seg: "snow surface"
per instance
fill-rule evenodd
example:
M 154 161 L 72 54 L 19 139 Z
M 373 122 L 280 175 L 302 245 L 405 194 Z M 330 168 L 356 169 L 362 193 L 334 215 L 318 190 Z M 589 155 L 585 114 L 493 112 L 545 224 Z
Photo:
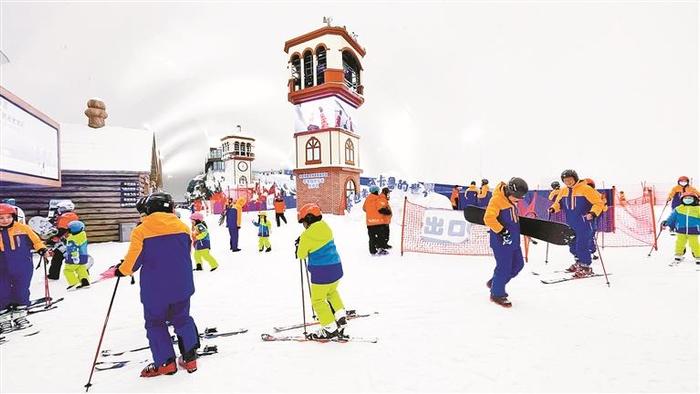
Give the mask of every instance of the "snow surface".
M 489 302 L 485 283 L 494 268 L 493 258 L 415 254 L 400 255 L 400 226 L 392 225 L 391 243 L 395 246 L 389 256 L 369 257 L 363 216 L 325 216 L 334 231 L 345 273 L 339 289 L 347 307 L 363 312 L 380 312 L 378 316 L 350 321 L 348 332 L 359 337 L 379 336 L 379 343 L 265 343 L 259 337 L 274 326 L 301 321 L 299 266 L 293 255 L 293 241 L 303 228 L 294 222 L 295 211 L 286 214 L 290 224 L 272 228 L 272 253 L 258 253 L 254 213 L 244 213 L 240 253 L 227 251 L 227 229 L 216 225 L 216 217 L 209 217 L 214 255 L 222 266 L 216 272 L 195 272 L 196 292 L 192 299 L 192 314 L 199 328 L 217 326 L 221 331 L 246 326 L 250 332 L 227 338 L 203 340 L 203 344 L 218 344 L 220 354 L 199 359 L 199 371 L 149 379 L 138 378 L 144 363 L 131 363 L 120 369 L 94 373 L 92 392 L 358 392 L 362 391 L 573 392 L 698 392 L 698 275 L 695 263 L 686 261 L 679 267 L 669 267 L 674 239 L 665 234 L 661 238 L 661 250 L 648 257 L 646 248 L 607 248 L 602 252 L 612 285 L 609 289 L 601 277 L 544 286 L 532 272 L 561 269 L 572 263 L 566 248 L 550 246 L 550 264 L 544 266 L 545 243 L 530 247 L 530 262 L 507 288 L 514 306 L 509 311 Z M 50 283 L 53 297 L 67 296 L 58 309 L 29 317 L 41 333 L 31 338 L 9 333 L 10 341 L 0 347 L 0 392 L 78 392 L 86 382 L 115 280 L 94 284 L 90 289 L 66 293 L 64 279 Z M 147 345 L 137 284 L 120 283 L 102 349 L 122 350 Z M 102 269 L 119 261 L 128 248 L 126 242 L 89 245 L 95 260 L 93 280 Z M 36 273 L 32 285 L 32 298 L 43 296 L 43 278 Z M 104 359 L 119 360 L 144 360 L 150 358 L 148 351 Z M 594 271 L 601 272 L 600 262 L 595 262 Z

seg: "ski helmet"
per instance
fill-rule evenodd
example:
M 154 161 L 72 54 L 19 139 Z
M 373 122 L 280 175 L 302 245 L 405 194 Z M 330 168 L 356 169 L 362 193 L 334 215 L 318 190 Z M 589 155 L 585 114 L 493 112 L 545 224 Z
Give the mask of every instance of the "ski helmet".
M 523 198 L 527 194 L 528 190 L 528 186 L 526 182 L 521 178 L 513 177 L 508 182 L 505 188 L 505 194 L 508 196 L 512 196 L 519 199 Z
M 576 171 L 571 169 L 566 169 L 568 170 L 564 170 L 561 174 L 561 179 L 563 182 L 565 178 L 571 177 L 573 178 L 576 183 L 577 181 L 578 183 L 579 179 L 578 175 Z
M 698 195 L 692 192 L 687 192 L 682 194 L 681 199 L 684 205 L 698 205 Z
M 17 206 L 15 198 L 6 198 L 2 200 L 2 203 L 5 203 L 13 206 Z
M 136 208 L 140 215 L 141 214 L 145 214 L 146 212 L 145 206 L 145 202 L 147 198 L 147 196 L 141 196 L 136 203 Z
M 557 181 L 553 181 L 551 184 L 551 188 L 554 189 L 559 189 L 560 187 L 560 183 Z
M 17 211 L 15 207 L 7 203 L 0 203 L 0 214 L 8 214 L 12 215 L 15 219 L 16 220 L 17 215 Z
M 85 227 L 84 223 L 82 221 L 76 220 L 75 221 L 71 221 L 68 225 L 68 229 L 71 234 L 77 234 L 83 231 L 84 231 Z
M 482 179 L 481 181 L 482 185 L 485 185 L 489 183 L 488 179 Z
M 680 176 L 677 181 L 677 183 L 679 183 L 684 182 L 689 183 L 689 178 L 686 176 Z
M 476 182 L 475 181 L 471 181 L 470 184 L 471 185 L 476 185 Z
M 297 214 L 297 218 L 299 223 L 301 223 L 305 221 L 310 224 L 321 219 L 322 215 L 320 207 L 315 203 L 307 203 L 302 206 L 299 210 Z
M 258 214 L 259 217 L 265 217 L 266 219 L 267 215 L 267 212 L 265 211 L 259 211 Z
M 71 212 L 75 210 L 75 206 L 73 202 L 69 200 L 65 200 L 57 203 L 56 207 L 57 213 L 62 214 L 67 212 Z
M 590 178 L 585 178 L 585 183 L 589 186 L 595 189 L 595 182 Z
M 379 193 L 379 187 L 375 185 L 371 185 L 369 189 L 370 193 L 376 194 Z
M 203 221 L 204 221 L 204 215 L 198 212 L 194 212 L 196 213 L 192 213 L 190 217 L 190 220 Z
M 145 210 L 144 213 L 147 215 L 157 212 L 173 213 L 174 204 L 172 197 L 170 194 L 162 192 L 154 192 L 149 195 L 145 200 L 143 205 Z

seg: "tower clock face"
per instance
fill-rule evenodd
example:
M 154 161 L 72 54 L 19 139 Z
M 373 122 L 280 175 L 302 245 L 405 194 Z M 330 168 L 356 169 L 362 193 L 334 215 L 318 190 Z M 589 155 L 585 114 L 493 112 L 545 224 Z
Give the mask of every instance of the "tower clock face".
M 239 171 L 247 171 L 248 167 L 248 164 L 246 162 L 240 161 L 242 162 L 238 162 L 237 166 Z

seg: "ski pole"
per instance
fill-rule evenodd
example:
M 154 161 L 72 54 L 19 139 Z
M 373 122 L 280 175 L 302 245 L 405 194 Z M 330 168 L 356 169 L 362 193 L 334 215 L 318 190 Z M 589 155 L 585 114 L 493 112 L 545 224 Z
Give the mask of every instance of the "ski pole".
M 48 275 L 47 270 L 48 260 L 45 255 L 41 256 L 41 257 L 44 263 L 44 275 L 45 293 L 46 303 L 45 308 L 48 309 L 51 305 L 50 292 L 48 280 Z
M 661 228 L 655 239 L 654 243 L 651 248 L 649 254 L 648 252 L 648 257 L 650 257 L 652 252 L 653 252 L 655 245 L 657 245 L 657 242 L 662 232 L 663 232 L 664 226 L 661 226 Z M 663 208 L 659 217 L 659 219 L 662 219 L 663 218 L 663 214 L 665 210 L 668 205 L 668 201 L 667 201 Z
M 549 248 L 550 244 L 551 243 L 547 242 L 546 247 L 545 264 L 548 264 L 548 260 Z M 548 212 L 548 215 L 547 220 L 550 221 L 551 217 L 551 212 Z
M 603 268 L 604 273 L 607 285 L 610 287 L 610 284 L 607 273 L 605 268 L 602 254 L 595 237 L 593 237 L 593 239 L 596 249 L 598 252 L 602 268 Z M 592 225 L 590 222 L 589 223 L 591 230 L 593 230 Z
M 121 277 L 118 276 L 115 285 L 113 293 L 110 301 L 107 313 L 105 318 L 104 323 L 101 334 L 96 351 L 91 370 L 88 382 L 84 387 L 86 388 L 86 393 L 92 385 L 91 381 L 95 368 L 95 367 L 102 343 L 111 311 L 117 290 Z
M 300 265 L 300 275 L 302 306 L 303 320 L 304 328 L 304 332 L 303 332 L 305 337 L 307 336 L 307 332 L 306 327 L 307 327 L 305 310 L 305 299 L 303 281 L 304 283 L 304 272 L 303 274 L 304 264 L 303 259 L 299 259 Z
M 308 288 L 308 292 L 310 299 L 310 303 L 312 306 L 312 294 L 310 284 L 310 280 L 308 268 L 307 261 L 308 260 L 304 259 L 304 265 L 306 272 L 306 276 Z M 315 310 L 314 312 L 312 307 L 312 316 L 315 320 L 316 319 Z

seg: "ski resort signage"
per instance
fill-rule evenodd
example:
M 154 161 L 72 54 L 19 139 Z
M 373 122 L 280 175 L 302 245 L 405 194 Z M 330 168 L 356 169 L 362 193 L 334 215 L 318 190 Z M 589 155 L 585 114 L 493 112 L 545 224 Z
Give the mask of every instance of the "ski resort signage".
M 469 241 L 469 237 L 471 224 L 466 221 L 460 211 L 453 211 L 441 209 L 425 209 L 424 220 L 420 235 L 423 240 L 427 242 L 450 243 L 463 243 Z
M 324 172 L 319 173 L 315 173 L 301 174 L 297 177 L 305 184 L 306 184 L 309 189 L 318 189 L 322 183 L 324 183 L 326 178 L 328 177 L 328 173 Z

